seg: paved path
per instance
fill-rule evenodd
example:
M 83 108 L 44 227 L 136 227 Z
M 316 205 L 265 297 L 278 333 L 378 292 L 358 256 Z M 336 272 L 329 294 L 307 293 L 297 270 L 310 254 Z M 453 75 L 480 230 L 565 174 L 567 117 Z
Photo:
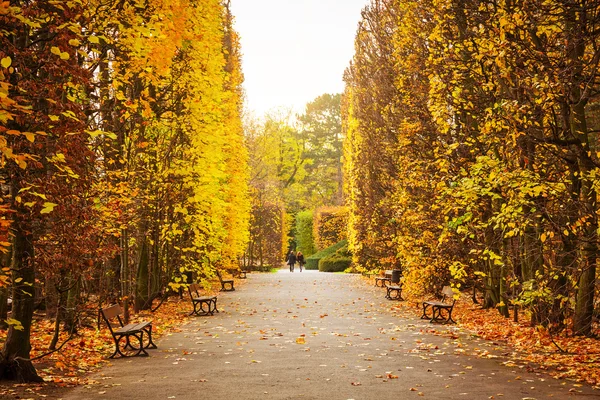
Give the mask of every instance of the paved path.
M 502 366 L 503 358 L 473 357 L 474 353 L 502 354 L 503 348 L 449 328 L 452 334 L 434 335 L 431 328 L 446 329 L 391 309 L 395 303 L 385 300 L 383 290 L 366 285 L 358 276 L 280 270 L 277 274 L 250 274 L 237 291 L 219 294 L 219 313 L 212 317 L 199 317 L 183 327 L 182 331 L 161 339 L 150 357 L 117 360 L 94 377 L 98 384 L 73 390 L 65 398 L 70 400 L 93 399 L 277 399 L 429 399 L 572 399 L 576 397 L 597 398 L 597 391 L 575 387 L 572 383 L 529 372 L 524 368 Z M 577 397 L 568 391 L 581 391 Z

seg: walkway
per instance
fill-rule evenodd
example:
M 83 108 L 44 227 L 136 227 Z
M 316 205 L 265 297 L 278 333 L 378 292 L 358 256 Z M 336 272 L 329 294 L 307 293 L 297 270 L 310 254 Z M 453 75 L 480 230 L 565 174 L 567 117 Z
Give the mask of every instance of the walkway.
M 456 399 L 573 399 L 573 392 L 580 391 L 596 399 L 597 392 L 545 376 L 527 372 L 525 368 L 501 366 L 503 348 L 458 332 L 455 327 L 436 326 L 391 309 L 395 303 L 385 300 L 382 289 L 368 286 L 358 276 L 280 270 L 277 274 L 251 273 L 237 291 L 219 294 L 219 313 L 212 317 L 199 317 L 182 328 L 182 332 L 169 335 L 158 342 L 159 350 L 151 350 L 151 357 L 118 360 L 95 377 L 99 384 L 75 389 L 64 399 L 72 400 L 109 398 L 138 399 L 236 399 L 326 399 L 330 400 L 365 399 Z M 498 358 L 473 357 L 472 353 L 497 354 Z M 432 334 L 433 328 L 451 333 L 443 335 Z

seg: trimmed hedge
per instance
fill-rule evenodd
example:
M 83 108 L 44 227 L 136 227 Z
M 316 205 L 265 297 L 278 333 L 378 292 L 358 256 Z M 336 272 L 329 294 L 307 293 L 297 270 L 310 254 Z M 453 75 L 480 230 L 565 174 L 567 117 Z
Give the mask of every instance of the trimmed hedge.
M 317 250 L 324 250 L 342 240 L 347 239 L 347 232 L 348 210 L 346 207 L 336 207 L 326 206 L 318 209 L 314 212 L 313 231 L 313 237 L 315 246 Z
M 347 243 L 332 254 L 323 258 L 319 262 L 319 271 L 324 272 L 342 272 L 349 268 L 352 262 L 352 257 L 348 250 L 347 241 L 342 241 Z
M 347 240 L 343 240 L 335 244 L 306 258 L 306 269 L 315 270 L 319 269 L 319 261 L 324 258 L 328 256 L 332 255 L 338 250 L 344 247 L 347 249 Z
M 305 258 L 310 256 L 316 252 L 313 237 L 313 212 L 309 210 L 298 213 L 296 217 L 296 234 L 297 246 L 296 250 L 300 251 L 304 254 Z

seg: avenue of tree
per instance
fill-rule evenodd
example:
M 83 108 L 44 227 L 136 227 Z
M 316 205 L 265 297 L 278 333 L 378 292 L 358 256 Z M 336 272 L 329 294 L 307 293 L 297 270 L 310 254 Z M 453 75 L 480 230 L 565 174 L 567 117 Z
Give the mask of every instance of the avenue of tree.
M 349 221 L 343 235 L 347 238 L 355 272 L 402 268 L 407 296 L 437 293 L 446 284 L 483 294 L 483 305 L 509 317 L 509 305 L 554 334 L 594 335 L 599 295 L 596 265 L 599 253 L 597 192 L 600 185 L 599 113 L 600 8 L 595 1 L 547 0 L 516 1 L 434 0 L 372 0 L 362 13 L 355 39 L 355 54 L 345 74 L 344 94 L 323 94 L 307 104 L 301 116 L 279 111 L 257 118 L 244 115 L 240 47 L 227 0 L 106 0 L 0 1 L 0 260 L 0 320 L 8 332 L 0 356 L 0 379 L 40 380 L 30 359 L 30 333 L 35 308 L 55 322 L 55 335 L 48 348 L 57 349 L 60 329 L 76 335 L 82 320 L 94 318 L 99 307 L 119 300 L 127 313 L 153 308 L 153 301 L 179 289 L 189 276 L 212 279 L 215 270 L 245 267 L 278 267 L 300 236 L 295 227 L 308 227 L 319 208 L 343 210 Z M 323 250 L 313 243 L 305 249 Z

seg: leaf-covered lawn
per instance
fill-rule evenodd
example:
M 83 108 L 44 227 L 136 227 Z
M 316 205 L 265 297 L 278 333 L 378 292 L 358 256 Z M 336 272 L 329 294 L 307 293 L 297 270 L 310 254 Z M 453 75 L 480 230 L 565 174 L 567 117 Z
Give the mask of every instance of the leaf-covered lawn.
M 504 341 L 514 350 L 509 356 L 512 361 L 506 361 L 507 367 L 525 361 L 536 365 L 536 369 L 545 370 L 555 378 L 568 378 L 593 385 L 600 386 L 600 369 L 597 365 L 600 361 L 600 341 L 596 339 L 580 337 L 553 336 L 545 329 L 541 327 L 531 327 L 522 312 L 519 317 L 522 322 L 516 323 L 512 321 L 512 309 L 510 318 L 503 318 L 496 309 L 483 310 L 466 298 L 456 303 L 453 315 L 457 319 L 459 326 L 463 327 L 472 331 L 481 338 L 496 341 Z
M 35 361 L 34 364 L 39 374 L 47 382 L 52 382 L 60 386 L 71 386 L 88 383 L 87 373 L 101 366 L 110 361 L 108 358 L 114 350 L 114 342 L 104 322 L 100 323 L 100 330 L 95 329 L 96 321 L 94 321 L 94 327 L 87 327 L 79 328 L 78 334 L 65 344 L 60 350 Z M 178 326 L 188 320 L 191 306 L 189 301 L 173 298 L 165 302 L 155 313 L 145 312 L 133 317 L 133 320 L 151 320 L 153 324 L 153 339 L 157 339 L 166 334 L 178 330 Z M 48 346 L 53 336 L 54 322 L 39 317 L 34 322 L 32 329 L 32 358 L 48 352 Z M 1 331 L 0 336 L 0 343 L 4 343 L 7 331 Z M 65 333 L 61 333 L 60 346 L 69 336 Z M 0 395 L 7 394 L 0 387 Z

